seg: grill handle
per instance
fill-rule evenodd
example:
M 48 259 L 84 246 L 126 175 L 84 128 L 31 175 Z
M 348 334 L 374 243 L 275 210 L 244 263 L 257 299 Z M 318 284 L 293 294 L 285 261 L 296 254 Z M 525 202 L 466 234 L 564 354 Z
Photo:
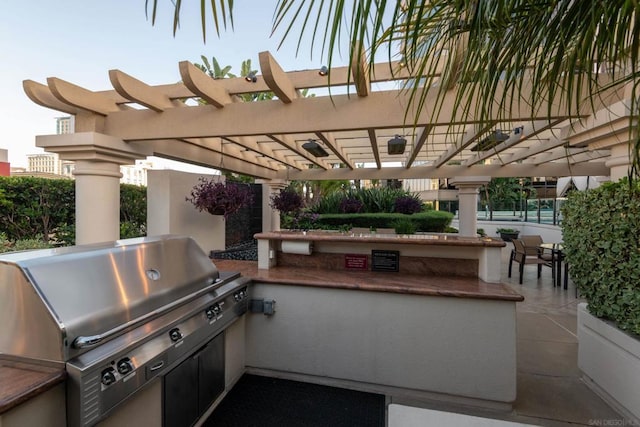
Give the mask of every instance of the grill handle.
M 142 316 L 97 335 L 87 336 L 79 336 L 74 339 L 72 346 L 77 349 L 91 348 L 131 327 L 141 324 L 162 315 L 178 306 L 183 304 L 208 292 L 222 280 L 218 279 L 209 278 L 205 287 L 193 294 L 188 295 L 162 307 L 162 309 L 149 312 Z

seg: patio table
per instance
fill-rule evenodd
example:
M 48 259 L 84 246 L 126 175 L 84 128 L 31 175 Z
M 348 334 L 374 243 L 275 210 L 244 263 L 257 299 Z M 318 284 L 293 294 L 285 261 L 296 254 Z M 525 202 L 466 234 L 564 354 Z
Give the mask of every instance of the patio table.
M 544 250 L 550 250 L 552 254 L 553 258 L 553 262 L 555 262 L 555 272 L 556 276 L 555 281 L 560 287 L 562 283 L 562 264 L 565 258 L 563 249 L 564 251 L 563 243 L 542 243 L 539 247 Z M 565 261 L 564 266 L 564 281 L 563 286 L 565 290 L 568 289 L 568 265 Z

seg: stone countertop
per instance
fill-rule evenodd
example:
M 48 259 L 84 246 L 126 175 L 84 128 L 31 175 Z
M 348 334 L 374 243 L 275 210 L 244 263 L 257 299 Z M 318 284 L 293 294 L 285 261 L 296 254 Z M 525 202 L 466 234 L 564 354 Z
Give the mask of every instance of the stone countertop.
M 0 415 L 38 395 L 52 388 L 56 385 L 63 382 L 66 377 L 66 372 L 62 363 L 49 363 L 37 361 L 29 361 L 7 355 L 0 354 Z
M 295 231 L 274 231 L 255 234 L 254 238 L 260 240 L 297 240 L 322 242 L 320 241 L 355 243 L 386 243 L 420 245 L 434 245 L 484 247 L 503 247 L 507 245 L 502 239 L 498 239 L 487 237 L 467 237 L 448 234 L 421 234 L 405 235 L 378 233 L 346 233 L 322 231 L 297 232 Z
M 523 301 L 524 297 L 503 284 L 497 283 L 487 283 L 477 278 L 459 277 L 425 276 L 391 272 L 328 270 L 313 269 L 296 267 L 273 267 L 269 269 L 258 269 L 256 261 L 213 260 L 219 271 L 236 271 L 258 283 L 265 283 L 359 290 L 367 291 L 399 293 L 420 295 L 510 301 L 516 302 Z

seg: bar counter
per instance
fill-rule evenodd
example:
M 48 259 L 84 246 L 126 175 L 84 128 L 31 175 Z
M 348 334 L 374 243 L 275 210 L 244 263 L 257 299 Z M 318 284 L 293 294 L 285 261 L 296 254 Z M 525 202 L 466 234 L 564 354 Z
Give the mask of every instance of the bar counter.
M 487 283 L 500 283 L 501 249 L 506 245 L 503 240 L 484 237 L 460 236 L 456 234 L 418 234 L 408 235 L 382 232 L 370 233 L 324 231 L 316 230 L 306 232 L 286 230 L 258 233 L 254 236 L 258 241 L 258 265 L 260 269 L 270 269 L 277 266 L 318 268 L 322 271 L 336 269 L 336 254 L 348 255 L 352 254 L 367 255 L 371 266 L 373 251 L 392 251 L 398 255 L 397 266 L 400 273 L 415 274 L 443 277 L 471 276 L 476 277 Z M 282 258 L 281 255 L 299 255 L 306 256 L 306 261 L 300 258 L 294 260 Z
M 251 278 L 254 282 L 317 287 L 362 290 L 368 291 L 464 298 L 500 300 L 520 302 L 525 298 L 502 283 L 487 283 L 477 278 L 465 277 L 450 277 L 428 276 L 388 272 L 325 270 L 296 267 L 273 267 L 269 269 L 259 269 L 256 261 L 220 260 L 213 260 L 219 271 L 238 271 L 244 276 Z
M 294 231 L 274 231 L 270 232 L 257 233 L 254 237 L 259 240 L 288 240 L 322 242 L 336 242 L 369 244 L 373 243 L 378 244 L 383 244 L 387 243 L 394 244 L 422 245 L 427 246 L 453 246 L 476 247 L 504 247 L 506 244 L 503 240 L 486 237 L 468 237 L 449 234 L 414 234 L 410 235 L 390 233 L 345 233 L 326 231 L 310 231 L 306 232 Z

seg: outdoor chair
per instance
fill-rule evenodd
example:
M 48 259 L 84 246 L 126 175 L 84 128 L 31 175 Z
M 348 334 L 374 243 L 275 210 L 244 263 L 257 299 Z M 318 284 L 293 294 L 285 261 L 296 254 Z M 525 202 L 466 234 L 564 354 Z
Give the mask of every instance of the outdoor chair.
M 538 246 L 541 242 L 536 244 L 532 240 L 532 245 L 527 248 L 523 240 L 519 239 L 513 239 L 512 241 L 514 248 L 512 251 L 509 263 L 508 277 L 511 277 L 512 269 L 512 263 L 515 262 L 519 263 L 519 284 L 523 283 L 524 266 L 527 264 L 533 264 L 538 266 L 538 278 L 542 277 L 541 276 L 542 267 L 545 266 L 552 268 L 552 273 L 554 270 L 554 265 L 552 257 L 547 260 L 545 255 Z M 551 277 L 556 277 L 553 273 Z

